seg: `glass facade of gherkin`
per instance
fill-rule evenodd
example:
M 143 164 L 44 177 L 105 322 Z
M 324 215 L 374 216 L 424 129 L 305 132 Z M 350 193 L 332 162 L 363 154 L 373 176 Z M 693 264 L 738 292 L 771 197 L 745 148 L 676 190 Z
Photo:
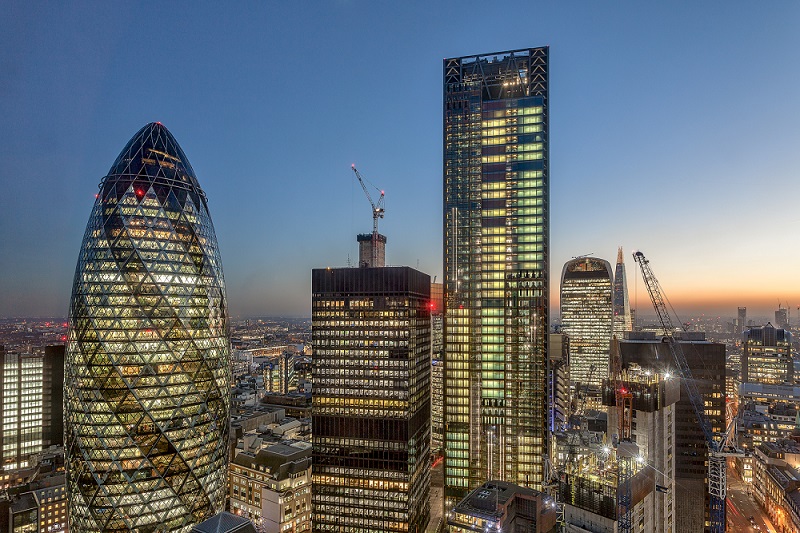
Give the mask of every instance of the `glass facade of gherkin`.
M 124 531 L 152 532 L 183 531 L 224 509 L 229 429 L 229 342 L 225 290 L 218 247 L 205 196 L 182 149 L 164 126 L 154 122 L 141 129 L 128 143 L 101 182 L 80 251 L 71 300 L 65 378 L 65 436 L 70 529 L 75 532 Z

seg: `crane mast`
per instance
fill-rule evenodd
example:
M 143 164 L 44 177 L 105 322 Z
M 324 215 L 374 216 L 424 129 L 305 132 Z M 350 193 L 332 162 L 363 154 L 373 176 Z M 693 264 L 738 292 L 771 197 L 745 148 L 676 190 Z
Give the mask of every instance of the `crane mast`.
M 726 457 L 740 455 L 738 451 L 728 449 L 726 435 L 719 438 L 715 437 L 712 425 L 705 412 L 703 399 L 697 388 L 681 345 L 674 337 L 675 328 L 668 312 L 662 290 L 647 260 L 642 252 L 637 251 L 633 255 L 635 262 L 639 264 L 646 288 L 665 334 L 664 339 L 670 350 L 677 366 L 679 374 L 705 438 L 708 449 L 709 508 L 712 533 L 725 533 L 725 508 L 727 481 L 727 464 Z
M 382 267 L 385 263 L 385 246 L 386 240 L 385 236 L 380 235 L 378 231 L 378 225 L 379 219 L 384 217 L 384 191 L 378 189 L 370 183 L 370 186 L 380 193 L 377 204 L 373 199 L 367 186 L 367 182 L 353 164 L 352 169 L 356 176 L 371 206 L 373 222 L 373 229 L 371 234 L 358 235 L 359 247 L 359 267 Z

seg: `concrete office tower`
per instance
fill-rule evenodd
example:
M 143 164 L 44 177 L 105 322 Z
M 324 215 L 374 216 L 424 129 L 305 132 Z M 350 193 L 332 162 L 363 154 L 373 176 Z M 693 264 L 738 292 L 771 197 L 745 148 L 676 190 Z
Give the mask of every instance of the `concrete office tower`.
M 794 384 L 794 362 L 792 354 L 792 335 L 787 329 L 777 329 L 769 323 L 764 326 L 745 330 L 742 337 L 743 352 L 741 362 L 741 383 L 786 384 Z
M 649 532 L 672 533 L 676 532 L 674 509 L 674 496 L 680 489 L 675 483 L 676 450 L 675 435 L 676 402 L 680 399 L 681 391 L 680 379 L 673 373 L 664 371 L 662 361 L 652 359 L 649 366 L 642 366 L 638 363 L 622 362 L 621 366 L 622 372 L 616 381 L 611 377 L 603 383 L 603 404 L 608 406 L 608 443 L 631 442 L 636 443 L 646 468 L 651 468 L 656 489 L 644 496 L 638 510 L 648 525 L 640 530 Z M 620 389 L 620 395 L 616 394 L 615 387 Z M 620 398 L 622 406 L 616 404 Z M 639 362 L 648 365 L 647 361 Z
M 314 390 L 312 408 L 313 437 L 312 532 L 336 531 L 341 533 L 396 532 L 423 533 L 429 520 L 430 464 L 430 287 L 430 276 L 407 267 L 313 269 L 312 274 L 312 329 Z
M 688 531 L 703 531 L 709 519 L 708 512 L 709 507 L 707 479 L 707 444 L 688 396 L 683 390 L 680 398 L 675 407 L 675 475 L 674 508 L 675 530 L 679 532 Z M 706 341 L 703 332 L 684 332 L 675 336 L 680 343 L 699 392 L 703 398 L 707 415 L 715 433 L 724 431 L 726 427 L 725 394 L 725 344 Z M 623 365 L 637 364 L 641 367 L 656 370 L 663 374 L 668 371 L 675 376 L 675 364 L 668 345 L 652 332 L 627 333 L 620 343 L 620 349 Z
M 387 240 L 386 236 L 379 234 L 360 234 L 356 236 L 359 244 L 359 267 L 385 267 L 385 249 Z
M 737 333 L 742 335 L 747 326 L 746 311 L 746 307 L 738 307 L 737 316 Z
M 613 294 L 613 311 L 614 315 L 613 332 L 618 338 L 622 338 L 624 331 L 632 331 L 632 320 L 627 283 L 623 252 L 622 247 L 619 247 L 614 277 Z
M 190 527 L 224 509 L 228 455 L 230 388 L 228 319 L 221 261 L 205 196 L 185 155 L 171 133 L 160 123 L 149 123 L 133 136 L 101 182 L 79 254 L 71 301 L 64 385 L 66 466 L 70 529 L 81 533 L 125 531 L 188 531 Z
M 562 269 L 560 303 L 562 331 L 570 337 L 570 380 L 574 383 L 587 384 L 598 389 L 604 379 L 608 378 L 610 347 L 613 325 L 612 273 L 609 261 L 592 257 L 580 257 L 567 262 Z
M 488 478 L 540 489 L 543 478 L 543 457 L 547 450 L 546 360 L 548 331 L 549 161 L 548 47 L 444 59 L 444 164 L 445 378 L 445 504 L 449 509 Z

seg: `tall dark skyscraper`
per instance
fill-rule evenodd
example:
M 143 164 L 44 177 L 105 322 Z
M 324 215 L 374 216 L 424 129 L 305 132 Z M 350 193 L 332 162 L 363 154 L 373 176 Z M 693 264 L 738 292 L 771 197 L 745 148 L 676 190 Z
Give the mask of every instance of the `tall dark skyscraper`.
M 71 300 L 65 374 L 65 440 L 70 529 L 82 533 L 103 531 L 182 532 L 223 509 L 226 487 L 230 399 L 229 342 L 225 291 L 218 247 L 205 196 L 182 149 L 164 125 L 151 122 L 133 136 L 101 182 L 80 251 Z
M 625 331 L 632 331 L 632 320 L 627 283 L 623 252 L 622 247 L 619 247 L 614 277 L 613 294 L 613 332 L 619 340 L 622 338 Z
M 407 267 L 314 269 L 312 273 L 312 327 L 314 391 L 312 416 L 313 434 L 312 528 L 314 532 L 358 533 L 424 532 L 429 518 L 430 462 L 430 276 Z
M 65 346 L 61 345 L 50 345 L 45 347 L 45 353 L 43 359 L 43 379 L 42 383 L 43 417 L 42 423 L 43 433 L 43 447 L 54 445 L 64 445 L 63 401 Z
M 543 476 L 543 455 L 546 451 L 547 404 L 545 391 L 548 327 L 549 166 L 548 47 L 444 59 L 444 151 L 445 371 L 445 496 L 448 509 L 489 478 L 539 489 Z

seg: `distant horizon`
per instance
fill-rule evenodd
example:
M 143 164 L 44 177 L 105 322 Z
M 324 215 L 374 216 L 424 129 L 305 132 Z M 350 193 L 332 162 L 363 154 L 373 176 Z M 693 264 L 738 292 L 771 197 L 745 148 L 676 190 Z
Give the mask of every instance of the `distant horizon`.
M 266 320 L 283 319 L 294 320 L 298 319 L 311 320 L 311 315 L 285 314 L 257 314 L 253 315 L 229 315 L 230 320 Z M 681 320 L 701 318 L 714 319 L 729 319 L 733 321 L 737 318 L 737 314 L 722 314 L 705 310 L 691 313 L 679 312 L 678 317 L 672 316 Z M 65 315 L 20 315 L 18 316 L 0 316 L 0 321 L 28 320 L 33 321 L 44 321 L 49 320 L 57 322 L 65 321 L 69 318 Z M 752 310 L 748 306 L 747 311 L 747 320 L 760 319 L 765 325 L 767 321 L 774 324 L 774 313 L 777 309 L 772 311 Z M 790 313 L 790 321 L 792 325 L 800 326 L 800 314 L 795 309 L 795 313 Z M 647 313 L 637 314 L 639 319 L 657 319 L 657 315 L 649 309 Z M 560 319 L 559 313 L 555 312 L 550 315 L 551 323 L 555 318 Z

